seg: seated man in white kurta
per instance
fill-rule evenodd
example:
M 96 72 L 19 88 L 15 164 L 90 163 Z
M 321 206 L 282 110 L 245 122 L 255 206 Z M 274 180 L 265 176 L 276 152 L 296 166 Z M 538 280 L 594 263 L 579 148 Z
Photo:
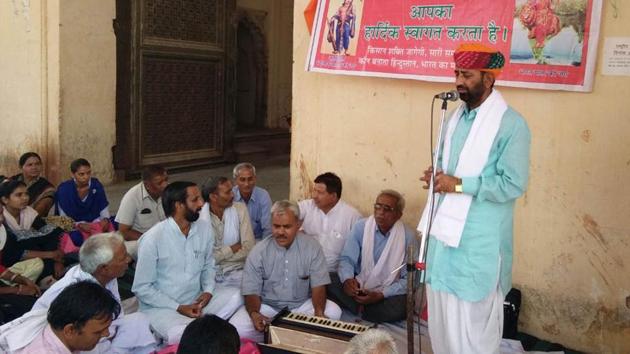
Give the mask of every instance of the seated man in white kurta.
M 333 173 L 327 172 L 318 176 L 314 181 L 312 199 L 303 200 L 299 202 L 300 216 L 302 223 L 301 229 L 304 233 L 314 236 L 319 242 L 323 250 L 329 273 L 337 272 L 339 258 L 347 237 L 356 221 L 360 219 L 361 215 L 355 208 L 341 200 L 342 184 L 341 179 Z
M 33 306 L 31 313 L 41 312 L 44 316 L 52 303 L 62 291 L 70 285 L 85 280 L 97 283 L 109 291 L 120 304 L 121 300 L 118 288 L 117 278 L 124 274 L 131 259 L 126 250 L 122 236 L 115 233 L 106 233 L 92 236 L 85 241 L 79 251 L 80 264 L 68 270 L 64 277 L 52 285 Z M 110 325 L 108 337 L 102 338 L 95 348 L 88 353 L 152 353 L 155 346 L 155 339 L 150 330 L 148 318 L 142 313 L 123 314 L 121 304 L 121 313 Z M 28 333 L 22 333 L 21 335 L 33 336 L 38 335 L 39 331 L 32 331 Z M 33 316 L 27 313 L 25 319 Z M 30 327 L 23 324 L 23 328 Z M 26 321 L 31 322 L 32 318 Z
M 197 221 L 203 202 L 199 188 L 193 182 L 174 182 L 167 187 L 162 196 L 164 209 L 167 219 L 157 224 L 140 238 L 137 264 L 134 282 L 132 289 L 138 298 L 141 311 L 149 317 L 151 325 L 155 332 L 170 344 L 178 343 L 187 324 L 205 314 L 214 314 L 225 319 L 229 318 L 239 306 L 230 302 L 237 298 L 238 290 L 234 288 L 223 288 L 215 289 L 215 264 L 212 254 L 214 239 L 212 228 L 207 222 Z
M 245 306 L 238 310 L 230 321 L 237 329 L 241 337 L 259 341 L 263 339 L 263 331 L 270 318 L 279 312 L 282 308 L 287 307 L 293 312 L 335 319 L 340 319 L 341 309 L 334 302 L 326 300 L 326 286 L 330 281 L 321 247 L 312 237 L 298 232 L 300 224 L 298 217 L 299 209 L 296 203 L 284 200 L 276 203 L 272 206 L 272 237 L 268 237 L 259 242 L 250 253 L 247 259 L 243 275 L 242 293 L 245 298 Z

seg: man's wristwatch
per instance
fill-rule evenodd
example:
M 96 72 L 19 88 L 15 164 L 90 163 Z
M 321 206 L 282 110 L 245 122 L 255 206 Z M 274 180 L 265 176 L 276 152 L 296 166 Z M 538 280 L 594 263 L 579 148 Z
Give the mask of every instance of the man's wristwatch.
M 457 184 L 455 186 L 455 192 L 458 193 L 463 193 L 463 188 L 462 179 L 460 178 L 458 178 Z

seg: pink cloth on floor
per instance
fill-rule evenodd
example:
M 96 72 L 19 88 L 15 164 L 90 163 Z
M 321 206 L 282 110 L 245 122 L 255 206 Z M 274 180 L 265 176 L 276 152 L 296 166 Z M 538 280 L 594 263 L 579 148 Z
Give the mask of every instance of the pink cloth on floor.
M 78 228 L 77 228 L 81 233 L 85 241 L 89 236 L 100 233 L 107 232 L 111 232 L 115 231 L 113 224 L 109 221 L 107 228 L 105 229 L 104 230 L 101 226 L 100 221 L 96 221 L 98 222 L 93 222 L 89 224 L 90 226 L 90 230 L 89 232 L 85 232 Z
M 259 354 L 261 353 L 257 345 L 254 341 L 251 340 L 246 338 L 243 338 L 240 340 L 241 344 L 239 354 Z
M 108 227 L 104 230 L 101 225 L 97 220 L 97 222 L 89 223 L 90 228 L 90 232 L 85 232 L 80 229 L 76 226 L 76 230 L 80 232 L 82 236 L 84 241 L 92 235 L 101 233 L 106 232 L 112 232 L 116 230 L 111 222 L 108 223 Z M 71 238 L 68 233 L 64 233 L 61 238 L 60 243 L 60 248 L 64 254 L 74 253 L 78 252 L 80 247 L 76 246 L 73 242 Z
M 75 253 L 79 251 L 79 247 L 75 246 L 73 242 L 68 233 L 64 232 L 61 237 L 60 241 L 60 245 L 59 247 L 61 251 L 65 254 Z

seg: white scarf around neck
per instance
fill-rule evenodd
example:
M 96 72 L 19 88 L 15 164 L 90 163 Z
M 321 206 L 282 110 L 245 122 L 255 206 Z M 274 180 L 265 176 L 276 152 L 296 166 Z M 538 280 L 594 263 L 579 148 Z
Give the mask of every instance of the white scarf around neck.
M 489 154 L 502 120 L 504 114 L 508 107 L 500 92 L 495 89 L 481 105 L 462 149 L 454 175 L 460 178 L 480 176 L 488 160 Z M 450 247 L 458 247 L 460 242 L 470 206 L 472 202 L 472 195 L 448 193 L 444 197 L 435 214 L 430 234 Z M 442 154 L 442 163 L 440 167 L 443 171 L 447 171 L 450 155 L 452 137 L 466 104 L 462 104 L 449 119 L 444 140 L 444 148 Z M 429 219 L 429 211 L 430 207 L 428 199 L 417 230 L 423 231 Z
M 400 270 L 394 271 L 397 268 L 405 261 L 405 230 L 402 221 L 398 220 L 391 229 L 385 247 L 375 265 L 374 258 L 374 239 L 377 228 L 373 214 L 366 221 L 364 229 L 361 253 L 361 271 L 356 278 L 361 285 L 361 288 L 372 291 L 381 291 L 386 287 L 392 284 L 399 276 Z
M 238 242 L 240 238 L 240 222 L 238 214 L 236 209 L 233 204 L 232 206 L 224 210 L 223 215 L 223 221 L 224 225 L 223 232 L 223 246 L 230 246 Z
M 33 223 L 38 214 L 36 210 L 29 206 L 28 206 L 21 210 L 20 211 L 19 222 L 10 214 L 6 208 L 4 208 L 3 213 L 6 222 L 10 229 L 14 231 L 25 231 L 30 230 Z

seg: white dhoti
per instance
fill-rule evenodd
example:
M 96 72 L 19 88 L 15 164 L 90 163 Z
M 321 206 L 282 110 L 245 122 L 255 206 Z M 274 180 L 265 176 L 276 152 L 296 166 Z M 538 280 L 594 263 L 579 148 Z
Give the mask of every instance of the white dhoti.
M 499 286 L 484 299 L 478 302 L 470 302 L 462 300 L 450 293 L 439 291 L 434 291 L 427 284 L 428 314 L 428 326 L 432 349 L 435 354 L 453 354 L 457 353 L 478 354 L 498 354 L 502 336 L 503 324 L 503 306 L 504 296 Z
M 174 310 L 162 308 L 155 308 L 142 310 L 148 317 L 152 327 L 156 334 L 166 341 L 169 345 L 179 343 L 181 337 L 186 326 L 195 319 L 180 314 Z M 202 311 L 204 315 L 209 314 L 213 314 L 227 320 L 243 303 L 243 299 L 238 288 L 232 287 L 222 287 L 217 284 L 211 300 Z
M 264 338 L 264 334 L 256 330 L 246 309 L 243 305 L 229 321 L 232 325 L 236 327 L 240 337 L 250 339 L 256 342 L 262 342 Z M 341 317 L 342 311 L 338 305 L 330 300 L 326 300 L 325 310 L 324 313 L 327 318 L 337 320 Z M 314 316 L 314 308 L 311 299 L 309 299 L 297 308 L 293 309 L 292 312 Z M 262 304 L 259 312 L 264 316 L 270 318 L 276 315 L 279 312 L 272 307 L 265 304 Z
M 215 287 L 231 287 L 238 288 L 239 292 L 242 284 L 243 270 L 239 269 L 240 270 L 235 270 L 222 275 L 215 278 L 216 280 Z

